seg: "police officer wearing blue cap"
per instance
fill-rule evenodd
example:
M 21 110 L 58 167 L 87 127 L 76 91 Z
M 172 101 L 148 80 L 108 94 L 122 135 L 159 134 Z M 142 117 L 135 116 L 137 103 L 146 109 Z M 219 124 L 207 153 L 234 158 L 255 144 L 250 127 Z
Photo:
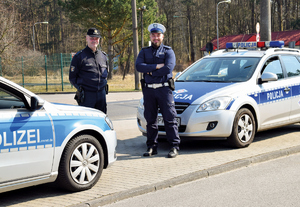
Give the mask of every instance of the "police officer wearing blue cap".
M 172 77 L 172 72 L 176 63 L 175 54 L 171 47 L 167 46 L 162 43 L 166 29 L 162 24 L 154 23 L 149 25 L 148 29 L 150 33 L 151 46 L 142 49 L 139 54 L 136 61 L 136 67 L 137 71 L 143 73 L 143 79 L 141 80 L 144 102 L 144 116 L 147 122 L 147 150 L 142 156 L 151 156 L 157 154 L 158 140 L 158 127 L 157 123 L 158 111 L 159 107 L 162 114 L 167 138 L 171 145 L 171 149 L 168 154 L 168 158 L 175 158 L 178 154 L 180 139 L 178 133 L 178 128 L 176 118 L 177 114 L 175 108 L 174 100 L 172 90 L 174 90 L 174 83 Z
M 87 32 L 86 38 L 87 46 L 82 50 L 76 53 L 71 62 L 69 74 L 69 79 L 71 83 L 77 90 L 75 98 L 79 105 L 98 109 L 105 113 L 107 112 L 107 105 L 106 100 L 107 86 L 108 64 L 108 59 L 106 53 L 98 49 L 99 42 L 101 37 L 99 30 L 95 28 L 90 28 Z

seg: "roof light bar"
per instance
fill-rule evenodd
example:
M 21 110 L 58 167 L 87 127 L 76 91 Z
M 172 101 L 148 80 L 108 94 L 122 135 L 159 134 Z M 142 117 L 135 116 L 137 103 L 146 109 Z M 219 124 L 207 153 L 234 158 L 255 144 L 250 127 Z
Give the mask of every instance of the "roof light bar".
M 260 42 L 232 42 L 226 43 L 226 49 L 236 49 L 241 48 L 239 49 L 248 48 L 260 48 L 264 47 L 268 48 L 271 47 L 282 48 L 284 45 L 284 41 L 262 41 Z

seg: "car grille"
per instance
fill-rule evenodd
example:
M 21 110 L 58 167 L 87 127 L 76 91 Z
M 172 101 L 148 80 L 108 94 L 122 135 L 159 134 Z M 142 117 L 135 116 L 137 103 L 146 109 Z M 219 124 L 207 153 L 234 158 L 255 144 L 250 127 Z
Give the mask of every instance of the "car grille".
M 186 108 L 189 108 L 187 107 L 191 104 L 187 103 L 175 102 L 175 107 L 177 114 L 182 114 Z
M 189 103 L 175 102 L 175 107 L 177 114 L 182 114 L 185 110 L 190 104 Z M 161 113 L 160 108 L 158 110 L 159 113 Z

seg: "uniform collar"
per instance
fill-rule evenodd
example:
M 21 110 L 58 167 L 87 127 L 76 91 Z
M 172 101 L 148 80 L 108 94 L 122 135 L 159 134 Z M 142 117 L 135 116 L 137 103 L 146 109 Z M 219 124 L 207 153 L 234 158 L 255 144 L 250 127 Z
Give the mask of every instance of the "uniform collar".
M 159 57 L 159 53 L 160 55 L 163 51 L 163 43 L 161 43 L 161 45 L 157 48 L 153 48 L 155 47 L 151 46 L 154 50 L 155 51 L 156 50 L 155 56 L 158 57 Z
M 157 49 L 157 50 L 163 47 L 163 43 L 161 43 L 161 45 L 157 48 L 156 48 L 151 45 L 151 46 L 153 49 Z
M 95 54 L 97 54 L 99 50 L 98 48 L 94 53 L 92 49 L 87 46 L 86 45 L 86 49 L 92 53 Z

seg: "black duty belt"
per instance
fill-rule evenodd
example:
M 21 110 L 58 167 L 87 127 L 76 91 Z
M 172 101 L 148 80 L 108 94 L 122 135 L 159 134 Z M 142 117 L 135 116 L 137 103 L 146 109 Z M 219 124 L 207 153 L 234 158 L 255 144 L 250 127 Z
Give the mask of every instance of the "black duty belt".
M 169 86 L 169 83 L 167 82 L 163 82 L 165 83 L 159 83 L 147 84 L 146 82 L 145 86 L 148 88 L 153 88 L 154 89 L 166 86 Z

